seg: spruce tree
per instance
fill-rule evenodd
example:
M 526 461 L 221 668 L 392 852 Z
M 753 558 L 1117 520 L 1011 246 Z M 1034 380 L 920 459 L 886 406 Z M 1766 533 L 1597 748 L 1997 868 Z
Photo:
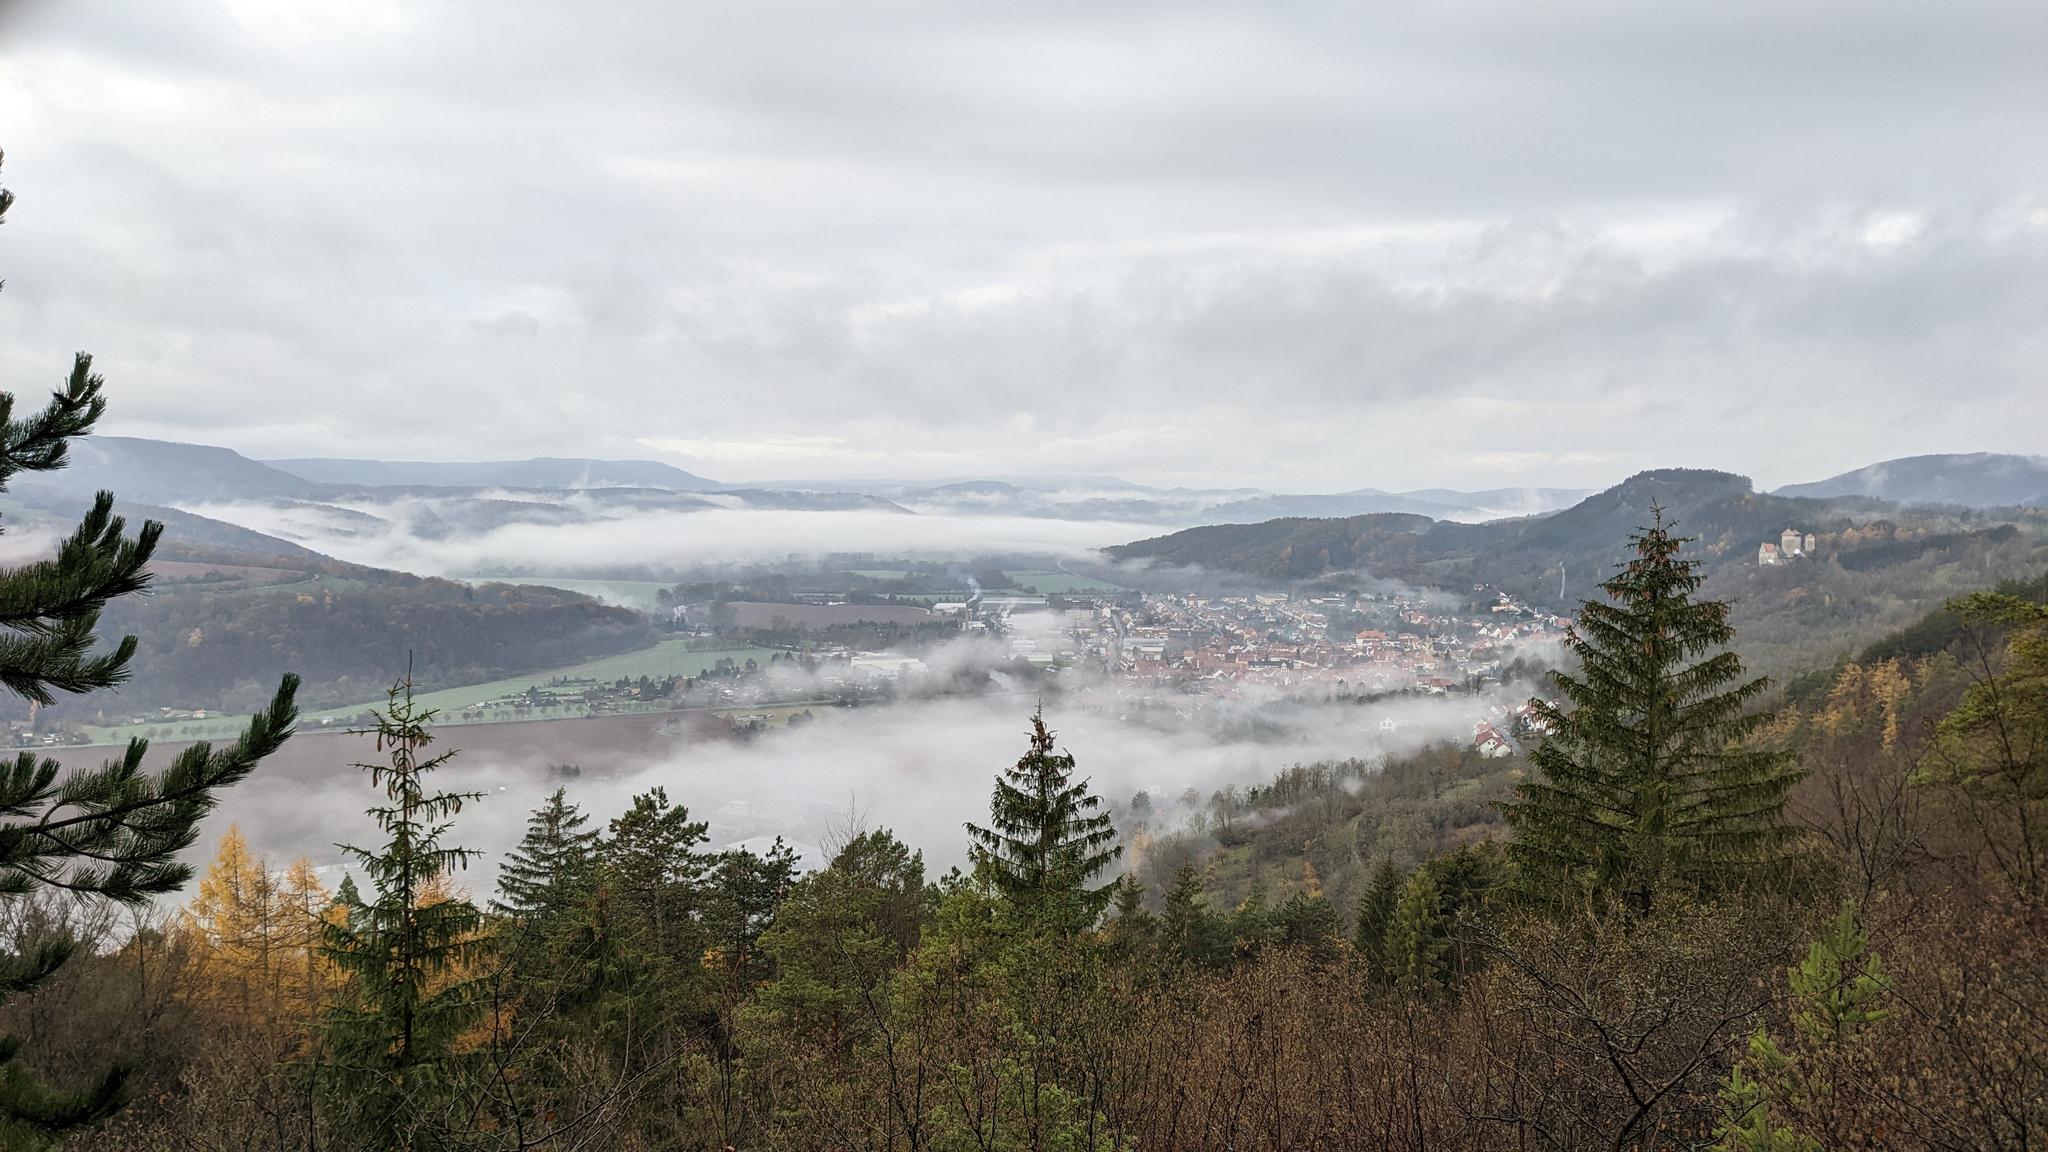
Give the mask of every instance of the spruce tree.
M 529 817 L 525 834 L 501 867 L 498 879 L 499 897 L 491 902 L 491 910 L 525 925 L 569 909 L 587 883 L 596 858 L 597 830 L 583 830 L 589 819 L 576 805 L 566 801 L 566 790 L 558 787 Z
M 1173 885 L 1166 894 L 1161 922 L 1161 935 L 1165 944 L 1187 962 L 1208 965 L 1218 964 L 1228 958 L 1227 924 L 1209 907 L 1203 891 L 1203 876 L 1197 865 L 1190 861 L 1182 864 L 1176 873 Z
M 1780 860 L 1795 834 L 1782 816 L 1785 800 L 1799 773 L 1786 755 L 1748 745 L 1767 715 L 1749 710 L 1767 681 L 1744 678 L 1724 602 L 1694 599 L 1702 579 L 1659 509 L 1653 509 L 1653 524 L 1630 537 L 1636 556 L 1602 586 L 1609 602 L 1586 602 L 1566 641 L 1580 668 L 1552 676 L 1569 709 L 1533 700 L 1535 715 L 1552 729 L 1531 754 L 1533 769 L 1505 810 L 1514 838 L 1509 852 L 1525 891 L 1539 899 L 1618 900 L 1638 913 L 1648 912 L 1659 890 L 1672 885 L 1696 893 L 1722 892 L 1754 879 Z
M 426 777 L 453 757 L 454 751 L 426 756 L 434 710 L 415 705 L 409 677 L 390 688 L 386 707 L 377 713 L 376 741 L 387 762 L 359 764 L 390 801 L 366 811 L 387 838 L 377 849 L 340 845 L 369 882 L 374 896 L 326 926 L 324 951 L 347 979 L 346 992 L 329 1011 L 326 1029 L 333 1055 L 328 1097 L 339 1126 L 363 1147 L 417 1152 L 447 1146 L 447 1130 L 440 1115 L 461 1062 L 456 1041 L 477 1019 L 478 980 L 466 970 L 479 949 L 480 912 L 467 901 L 449 896 L 446 879 L 474 856 L 472 850 L 443 843 L 454 816 L 482 793 L 429 790 Z
M 1030 917 L 1047 916 L 1079 928 L 1091 924 L 1101 915 L 1113 893 L 1114 881 L 1090 888 L 1090 883 L 1122 855 L 1112 819 L 1084 781 L 1074 781 L 1075 757 L 1054 750 L 1054 735 L 1044 724 L 1041 708 L 1032 716 L 1029 751 L 996 781 L 989 828 L 967 823 L 975 865 L 1013 905 Z
M 1364 957 L 1376 983 L 1387 984 L 1393 982 L 1387 943 L 1388 931 L 1400 901 L 1405 877 L 1390 859 L 1383 859 L 1375 870 L 1365 892 L 1360 899 L 1354 942 L 1356 949 Z
M 243 779 L 291 736 L 298 678 L 287 675 L 270 703 L 231 745 L 192 744 L 156 773 L 143 770 L 147 741 L 132 739 L 121 755 L 96 767 L 66 771 L 57 760 L 26 751 L 0 764 L 0 900 L 27 900 L 46 893 L 136 906 L 182 887 L 192 872 L 177 856 L 196 840 L 199 821 L 217 804 L 219 791 Z M 151 581 L 147 567 L 164 527 L 150 520 L 131 538 L 104 490 L 53 557 L 0 572 L 0 686 L 36 706 L 124 683 L 138 643 L 132 635 L 101 651 L 96 625 L 108 601 L 145 590 Z M 0 1036 L 0 1146 L 28 1148 L 110 1115 L 122 1105 L 126 1068 L 112 1067 L 83 1087 L 66 1091 L 44 1083 L 20 1065 L 21 1041 Z M 70 439 L 89 434 L 105 411 L 104 379 L 91 371 L 91 357 L 79 352 L 69 376 L 41 410 L 17 419 L 13 394 L 0 392 L 0 492 L 17 473 L 52 471 L 66 466 Z M 77 952 L 78 942 L 60 935 L 24 954 L 0 956 L 0 1002 L 36 992 Z M 0 187 L 0 218 L 14 200 Z

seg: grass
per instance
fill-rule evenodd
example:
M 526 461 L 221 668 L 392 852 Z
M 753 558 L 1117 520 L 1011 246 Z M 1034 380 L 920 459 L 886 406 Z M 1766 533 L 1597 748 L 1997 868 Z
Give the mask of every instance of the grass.
M 672 587 L 670 583 L 653 581 L 501 576 L 465 576 L 466 581 L 474 583 L 492 582 L 553 588 L 588 595 L 608 603 L 650 612 L 661 608 L 656 595 L 658 591 Z
M 1127 591 L 1124 586 L 1087 576 L 1066 572 L 1042 570 L 1005 570 L 1016 586 L 1035 588 L 1040 594 L 1109 593 Z
M 1083 575 L 1063 571 L 1006 569 L 1005 573 L 1014 587 L 1007 589 L 983 589 L 990 594 L 1020 591 L 1028 586 L 1041 594 L 1108 593 L 1127 591 L 1125 586 Z M 900 579 L 910 573 L 905 569 L 859 569 L 847 571 L 851 574 L 879 580 Z
M 554 707 L 516 712 L 510 707 L 484 709 L 479 718 L 465 719 L 461 713 L 476 710 L 476 704 L 509 696 L 557 678 L 593 680 L 603 683 L 645 675 L 655 680 L 671 675 L 698 675 L 725 657 L 742 664 L 750 657 L 765 664 L 774 650 L 765 648 L 705 648 L 692 638 L 673 638 L 641 650 L 484 683 L 419 693 L 415 703 L 442 712 L 436 723 L 446 725 L 576 717 L 592 714 L 580 699 Z M 119 743 L 138 736 L 160 742 L 236 736 L 246 723 L 246 717 L 209 715 L 206 720 L 178 720 L 140 725 L 86 726 L 85 730 L 95 744 Z M 301 723 L 306 730 L 343 726 L 385 701 L 380 699 L 304 713 Z M 603 713 L 667 710 L 666 702 L 644 706 L 612 706 Z

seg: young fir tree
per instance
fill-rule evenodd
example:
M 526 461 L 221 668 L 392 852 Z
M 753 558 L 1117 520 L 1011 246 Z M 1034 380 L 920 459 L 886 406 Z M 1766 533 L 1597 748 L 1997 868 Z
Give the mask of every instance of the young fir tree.
M 369 771 L 373 787 L 382 787 L 390 803 L 366 810 L 388 839 L 375 849 L 341 845 L 370 884 L 373 895 L 327 925 L 324 952 L 347 979 L 346 991 L 328 1012 L 326 1031 L 332 1057 L 328 1098 L 339 1126 L 363 1147 L 418 1152 L 447 1145 L 440 1114 L 461 1060 L 456 1041 L 478 1019 L 477 980 L 465 970 L 479 948 L 480 912 L 466 900 L 448 898 L 447 877 L 474 856 L 473 850 L 444 844 L 453 816 L 482 793 L 430 791 L 425 778 L 455 753 L 425 756 L 434 710 L 416 706 L 409 678 L 394 685 L 377 717 L 376 742 L 388 762 L 354 765 Z
M 298 678 L 286 675 L 270 705 L 227 747 L 195 743 L 154 774 L 142 769 L 148 742 L 133 739 L 122 755 L 95 768 L 65 771 L 57 760 L 26 752 L 0 764 L 0 900 L 19 901 L 50 893 L 136 905 L 182 887 L 192 871 L 176 857 L 196 839 L 198 823 L 216 804 L 219 790 L 240 781 L 290 737 Z M 59 545 L 53 557 L 0 572 L 0 686 L 36 706 L 46 706 L 63 696 L 113 687 L 127 680 L 138 641 L 126 636 L 110 650 L 96 651 L 98 615 L 110 599 L 143 591 L 151 580 L 146 568 L 164 528 L 147 521 L 131 539 L 109 493 L 101 491 L 77 529 Z M 29 1148 L 112 1114 L 122 1102 L 126 1070 L 116 1065 L 82 1088 L 67 1090 L 48 1085 L 20 1066 L 20 1040 L 0 1036 L 0 1147 Z M 0 491 L 17 474 L 64 468 L 70 439 L 88 434 L 104 413 L 103 381 L 80 352 L 68 378 L 41 410 L 17 419 L 12 393 L 0 393 Z M 60 936 L 24 954 L 0 956 L 0 1002 L 36 992 L 77 951 L 77 942 Z M 12 194 L 0 187 L 0 218 L 12 203 Z
M 1787 755 L 1749 746 L 1749 739 L 1769 716 L 1747 710 L 1767 681 L 1745 678 L 1740 658 L 1726 647 L 1734 639 L 1725 602 L 1693 599 L 1702 580 L 1658 508 L 1652 525 L 1630 538 L 1637 556 L 1602 586 L 1610 603 L 1586 602 L 1566 642 L 1581 667 L 1552 675 L 1570 710 L 1534 700 L 1534 715 L 1552 731 L 1531 753 L 1533 769 L 1505 810 L 1513 836 L 1510 853 L 1526 892 L 1540 899 L 1617 899 L 1638 913 L 1649 911 L 1658 890 L 1670 886 L 1703 893 L 1726 890 L 1753 879 L 1780 860 L 1795 834 L 1783 817 L 1784 802 L 1799 773 Z
M 525 834 L 501 866 L 498 883 L 499 897 L 491 902 L 491 910 L 525 925 L 568 911 L 587 886 L 596 860 L 597 830 L 583 830 L 589 819 L 576 805 L 566 800 L 566 789 L 558 788 L 529 817 Z
M 1110 814 L 1099 811 L 1101 800 L 1089 791 L 1087 781 L 1074 781 L 1075 757 L 1054 751 L 1054 734 L 1046 728 L 1041 709 L 1033 714 L 1029 751 L 996 781 L 989 828 L 967 823 L 974 863 L 1013 905 L 1030 916 L 1045 915 L 1083 928 L 1099 918 L 1114 892 L 1114 882 L 1090 887 L 1090 883 L 1122 855 Z

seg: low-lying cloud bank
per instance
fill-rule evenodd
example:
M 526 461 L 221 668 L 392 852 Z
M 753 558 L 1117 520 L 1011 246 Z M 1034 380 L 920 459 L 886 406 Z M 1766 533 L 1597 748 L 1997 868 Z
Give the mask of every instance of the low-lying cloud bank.
M 712 846 L 779 834 L 811 848 L 829 844 L 852 812 L 869 827 L 890 827 L 940 869 L 966 862 L 965 821 L 985 821 L 994 776 L 1023 753 L 1034 697 L 1020 693 L 852 709 L 817 708 L 813 723 L 741 741 L 682 737 L 650 750 L 618 753 L 594 744 L 576 759 L 582 775 L 565 779 L 550 773 L 551 755 L 508 738 L 513 725 L 445 728 L 443 743 L 464 750 L 439 774 L 436 784 L 486 793 L 459 816 L 452 840 L 487 853 L 462 879 L 477 892 L 491 888 L 501 855 L 517 842 L 529 812 L 558 784 L 601 826 L 640 792 L 658 786 L 713 825 Z M 1149 793 L 1154 829 L 1177 822 L 1176 799 L 1191 788 L 1204 797 L 1225 786 L 1255 784 L 1296 763 L 1405 754 L 1440 739 L 1470 739 L 1473 721 L 1492 700 L 1484 697 L 1417 697 L 1373 702 L 1164 699 L 1185 713 L 1141 710 L 1097 695 L 1049 701 L 1046 716 L 1092 788 L 1127 827 L 1134 793 Z M 323 739 L 300 750 L 333 759 L 270 767 L 229 794 L 208 835 L 237 822 L 258 850 L 280 861 L 305 853 L 324 866 L 340 862 L 332 844 L 373 835 L 360 812 L 373 798 L 363 773 L 343 767 L 347 760 L 373 758 L 366 740 Z
M 344 508 L 321 504 L 193 504 L 184 510 L 276 536 L 350 562 L 429 575 L 514 572 L 568 576 L 601 575 L 623 568 L 678 569 L 697 564 L 779 559 L 795 554 L 864 552 L 888 556 L 926 554 L 954 557 L 997 552 L 1023 552 L 1082 558 L 1101 547 L 1157 534 L 1157 527 L 1113 521 L 1069 521 L 1029 517 L 962 514 L 911 514 L 866 510 L 825 511 L 716 508 L 686 512 L 581 507 L 556 522 L 510 522 L 480 531 L 427 535 L 415 529 L 435 502 L 423 499 Z

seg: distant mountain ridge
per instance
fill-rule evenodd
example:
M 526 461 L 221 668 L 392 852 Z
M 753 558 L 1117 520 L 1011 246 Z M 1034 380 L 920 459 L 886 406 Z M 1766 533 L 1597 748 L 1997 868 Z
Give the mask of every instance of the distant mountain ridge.
M 221 447 L 128 437 L 96 436 L 78 442 L 70 469 L 21 480 L 54 495 L 80 496 L 102 487 L 150 504 L 223 506 L 238 503 L 320 503 L 359 498 L 430 497 L 484 502 L 462 514 L 474 524 L 485 524 L 494 509 L 511 520 L 532 522 L 542 514 L 490 499 L 495 491 L 573 494 L 602 503 L 647 505 L 651 501 L 681 512 L 722 506 L 764 509 L 909 511 L 961 515 L 999 515 L 1074 521 L 1113 521 L 1170 526 L 1259 521 L 1284 516 L 1345 516 L 1398 511 L 1459 522 L 1549 513 L 1586 495 L 1582 489 L 1514 488 L 1467 492 L 1439 488 L 1403 493 L 1367 488 L 1333 494 L 1287 494 L 1248 488 L 1160 488 L 1108 476 L 1053 475 L 955 478 L 937 481 L 848 480 L 839 482 L 726 484 L 658 461 L 539 457 L 523 460 L 474 462 L 394 461 L 354 458 L 292 458 L 258 461 Z
M 1819 481 L 1784 486 L 1775 491 L 1779 495 L 1805 497 L 1865 496 L 1911 505 L 1956 505 L 1978 508 L 2007 507 L 2048 507 L 2048 457 L 1990 453 L 1918 455 L 1884 461 Z
M 89 495 L 94 491 L 108 488 L 124 499 L 160 505 L 244 499 L 314 499 L 323 494 L 324 486 L 221 447 L 96 434 L 71 441 L 68 464 L 61 470 L 20 474 L 9 483 L 14 491 Z

